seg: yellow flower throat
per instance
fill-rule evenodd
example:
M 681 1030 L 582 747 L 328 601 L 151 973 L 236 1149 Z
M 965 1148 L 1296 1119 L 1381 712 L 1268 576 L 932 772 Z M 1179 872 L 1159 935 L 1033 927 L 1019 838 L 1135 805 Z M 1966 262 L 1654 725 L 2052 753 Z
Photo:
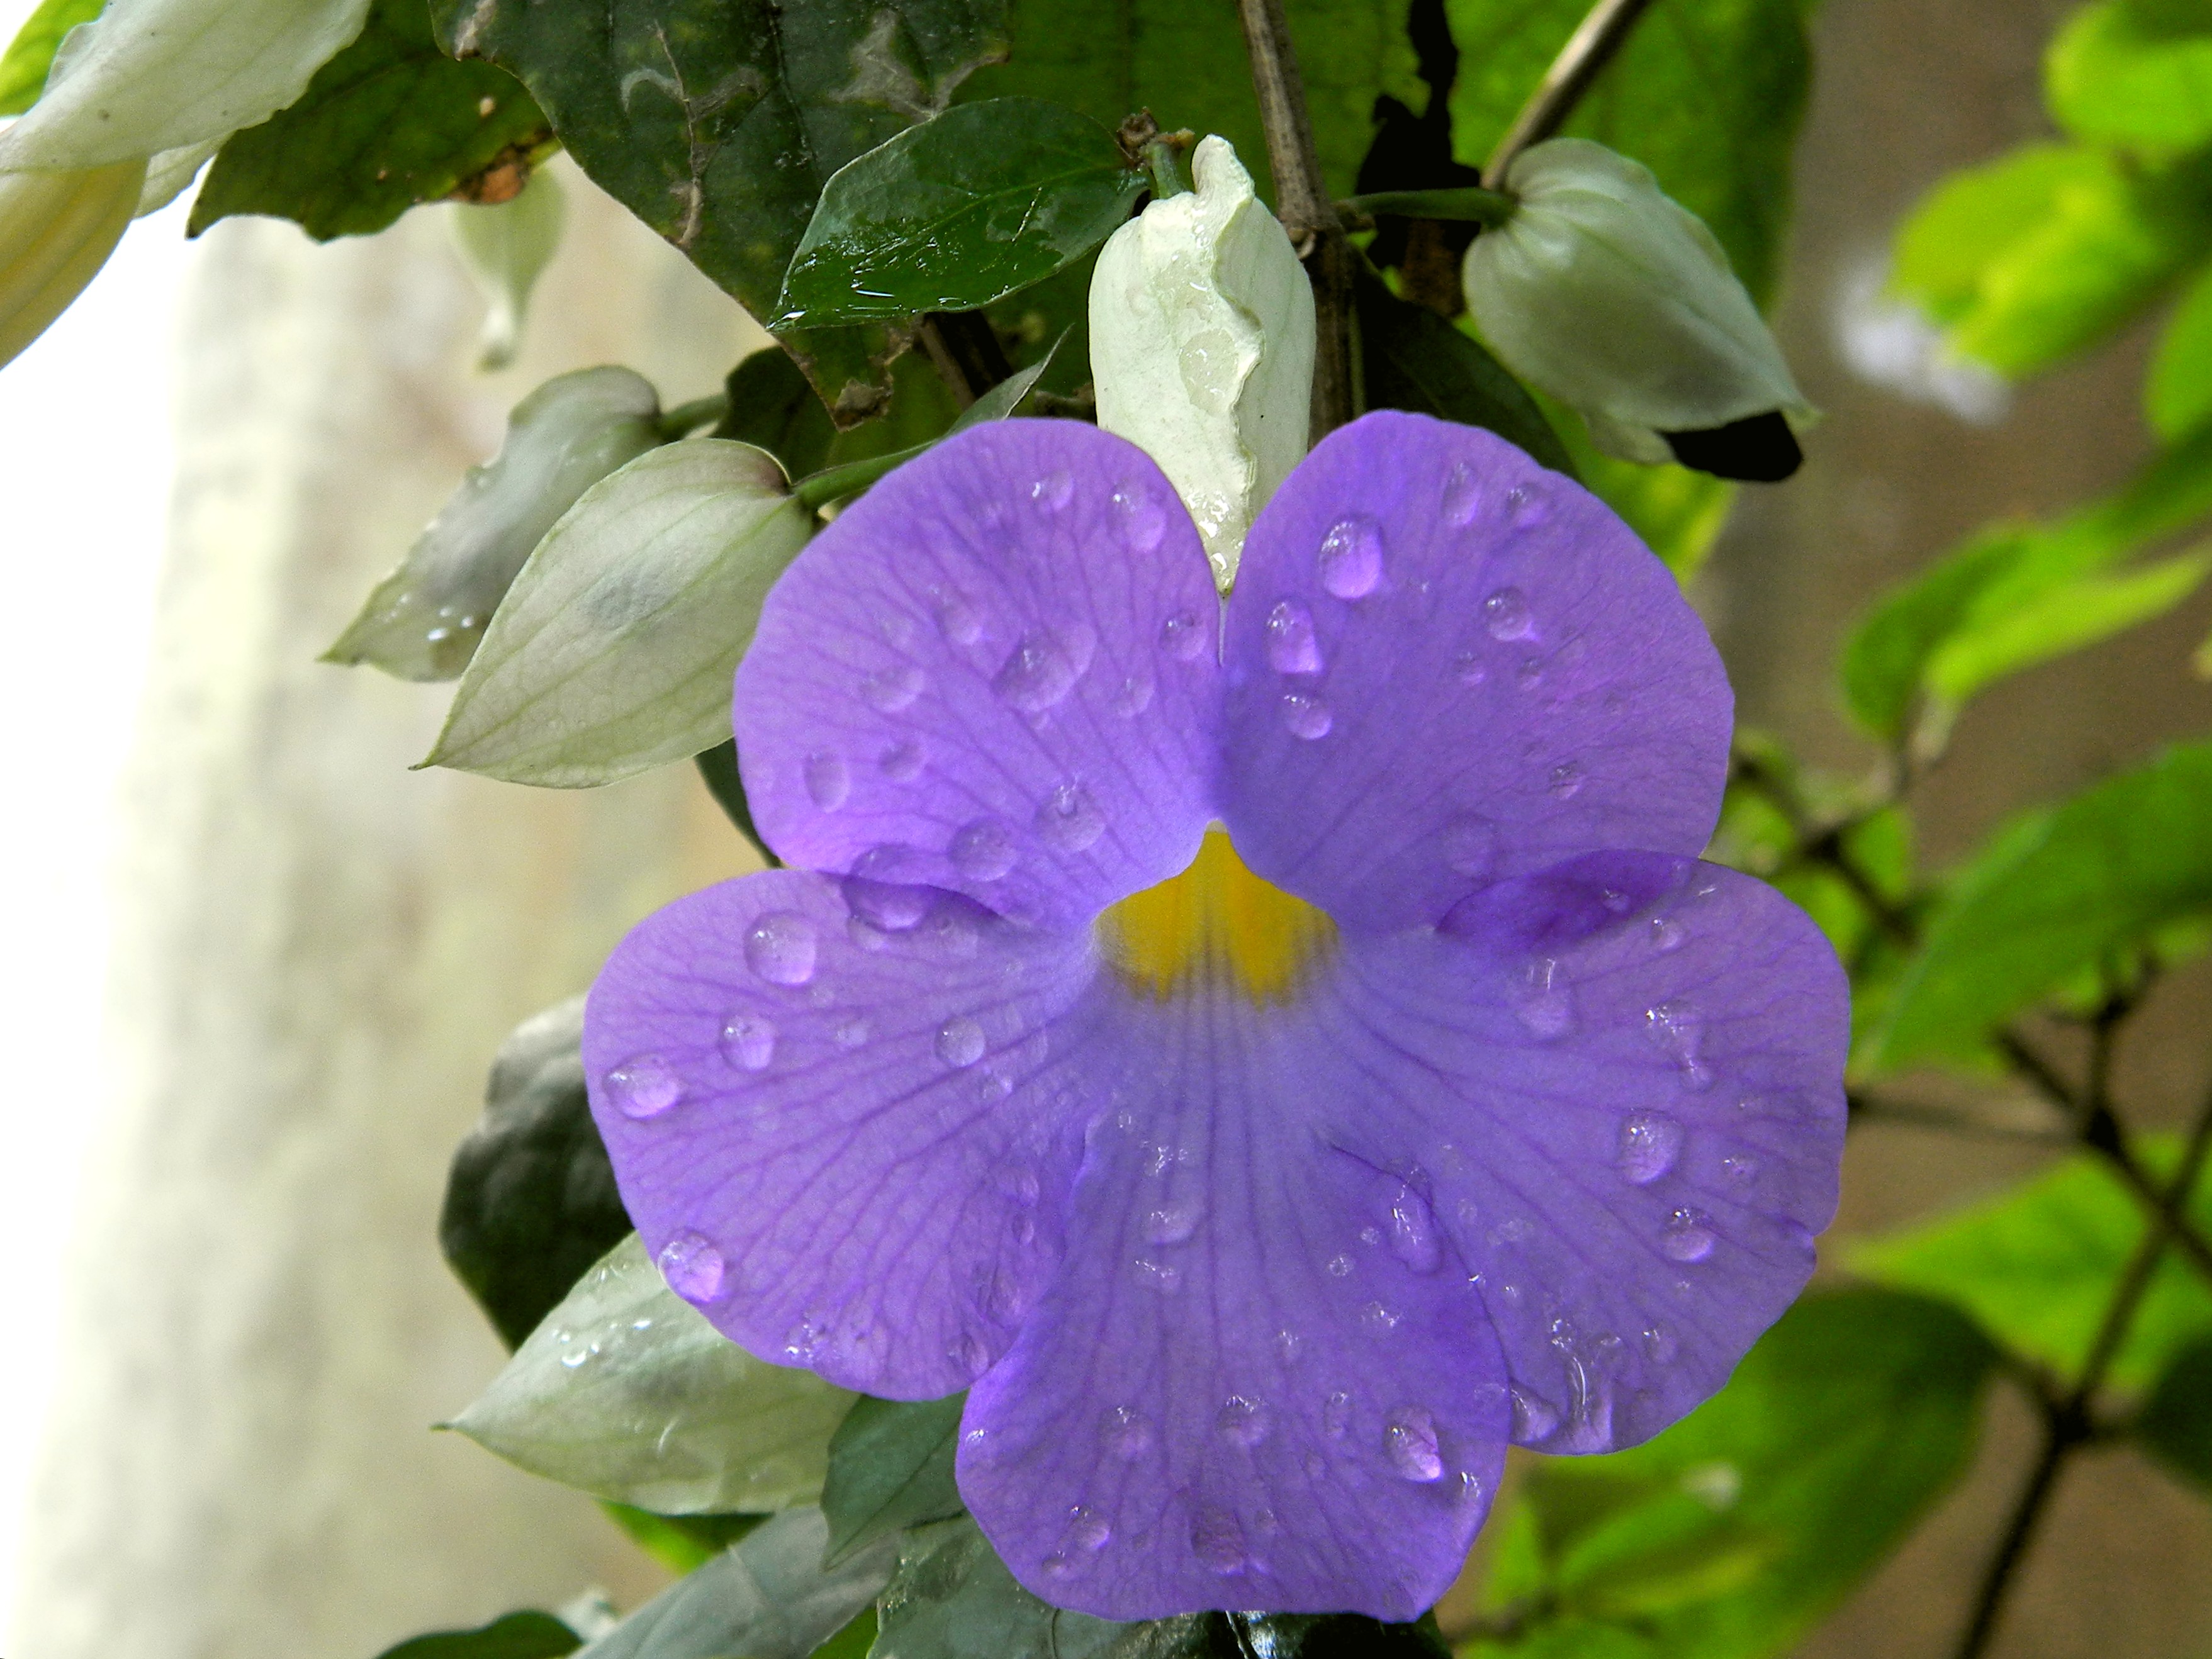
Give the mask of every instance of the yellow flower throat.
M 1213 986 L 1235 987 L 1258 1006 L 1289 1002 L 1335 936 L 1335 926 L 1322 911 L 1253 875 L 1238 857 L 1225 831 L 1208 829 L 1194 861 L 1179 875 L 1116 903 L 1100 917 L 1097 931 L 1104 955 L 1133 991 L 1157 1000 Z

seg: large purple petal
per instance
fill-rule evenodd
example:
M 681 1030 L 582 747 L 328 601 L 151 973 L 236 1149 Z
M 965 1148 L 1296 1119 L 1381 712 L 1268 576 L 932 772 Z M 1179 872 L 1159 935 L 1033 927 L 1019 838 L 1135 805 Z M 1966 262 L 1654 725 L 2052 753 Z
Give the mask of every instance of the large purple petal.
M 1384 411 L 1333 433 L 1301 465 L 1261 515 L 1249 539 L 1226 622 L 1227 739 L 1222 814 L 1250 868 L 1362 930 L 1429 924 L 1479 882 L 1531 872 L 1576 854 L 1616 846 L 1694 856 L 1711 836 L 1724 781 L 1732 700 L 1717 652 L 1666 570 L 1596 498 L 1484 431 Z
M 1832 1219 L 1844 1122 L 1841 1076 L 1848 1035 L 1847 984 L 1831 948 L 1808 919 L 1765 885 L 1711 864 L 1644 854 L 1601 854 L 1484 891 L 1456 909 L 1442 931 L 1349 940 L 1322 1013 L 1336 1072 L 1315 1082 L 1338 1099 L 1337 1142 L 1407 1179 L 1475 1275 L 1504 1346 L 1516 1396 L 1516 1440 L 1553 1451 L 1598 1451 L 1637 1442 L 1668 1426 L 1721 1387 L 1741 1355 L 1802 1289 L 1815 1262 L 1812 1238 Z
M 1054 1603 L 1113 1618 L 1142 1619 L 1208 1608 L 1358 1611 L 1395 1620 L 1418 1617 L 1457 1573 L 1500 1475 L 1510 1414 L 1496 1339 L 1447 1241 L 1431 1232 L 1394 1249 L 1386 1237 L 1399 1181 L 1322 1143 L 1311 1127 L 1334 1104 L 1313 1083 L 1324 1034 L 1302 1013 L 1204 994 L 1162 1006 L 1122 1004 L 1121 1051 L 1131 1060 L 1113 1115 L 1094 1123 L 1073 1202 L 1065 1262 L 1012 1347 L 970 1392 L 959 1460 L 959 1486 L 972 1513 L 1021 1581 Z
M 1097 966 L 1087 939 L 1034 934 L 951 894 L 848 882 L 776 870 L 729 881 L 664 909 L 632 932 L 599 975 L 586 1005 L 583 1054 L 592 1107 L 632 1218 L 672 1283 L 727 1335 L 762 1358 L 806 1365 L 837 1384 L 890 1397 L 938 1397 L 964 1387 L 1005 1348 L 1060 1256 L 1065 1196 L 1080 1153 L 1081 1095 L 1068 1081 L 1092 1065 L 1079 1013 Z
M 1062 925 L 1085 921 L 1111 900 L 1167 877 L 1189 863 L 1211 812 L 1218 710 L 1218 604 L 1197 533 L 1164 475 L 1134 445 L 1078 421 L 1007 421 L 972 428 L 893 472 L 819 535 L 774 588 L 735 681 L 734 720 L 750 806 L 769 845 L 792 865 L 960 890 L 1002 913 Z

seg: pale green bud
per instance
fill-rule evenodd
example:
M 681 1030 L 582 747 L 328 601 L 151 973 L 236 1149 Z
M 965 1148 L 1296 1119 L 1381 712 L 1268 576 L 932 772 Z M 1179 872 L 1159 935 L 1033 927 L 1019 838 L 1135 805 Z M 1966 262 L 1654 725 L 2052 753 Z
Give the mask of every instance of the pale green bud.
M 81 171 L 0 173 L 0 365 L 12 360 L 70 305 L 104 264 L 132 219 L 147 167 L 143 157 L 110 166 Z
M 1528 148 L 1510 166 L 1504 185 L 1519 206 L 1504 225 L 1482 230 L 1470 246 L 1462 268 L 1467 303 L 1486 340 L 1516 376 L 1581 412 L 1599 449 L 1624 458 L 1655 464 L 1675 458 L 1664 434 L 1708 432 L 1747 418 L 1779 413 L 1796 426 L 1813 417 L 1773 338 L 1708 227 L 1664 194 L 1648 169 L 1597 144 L 1580 139 L 1554 139 Z
M 1159 199 L 1108 240 L 1096 268 L 1089 297 L 1090 341 L 1099 426 L 1139 445 L 1163 468 L 1195 521 L 1220 588 L 1231 586 L 1252 518 L 1306 453 L 1315 350 L 1315 312 L 1310 285 L 1285 231 L 1255 194 L 1251 180 L 1226 140 L 1209 136 L 1193 157 L 1196 191 Z

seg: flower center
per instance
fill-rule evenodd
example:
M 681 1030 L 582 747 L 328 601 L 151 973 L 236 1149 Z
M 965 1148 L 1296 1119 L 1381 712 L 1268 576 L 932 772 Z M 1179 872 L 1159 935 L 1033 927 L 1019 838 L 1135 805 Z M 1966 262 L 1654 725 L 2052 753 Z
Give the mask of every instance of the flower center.
M 1098 920 L 1099 938 L 1103 953 L 1131 990 L 1160 1001 L 1186 990 L 1233 985 L 1258 1006 L 1289 1001 L 1336 934 L 1334 925 L 1323 911 L 1253 875 L 1241 861 L 1224 830 L 1208 829 L 1195 859 L 1183 872 L 1110 906 Z

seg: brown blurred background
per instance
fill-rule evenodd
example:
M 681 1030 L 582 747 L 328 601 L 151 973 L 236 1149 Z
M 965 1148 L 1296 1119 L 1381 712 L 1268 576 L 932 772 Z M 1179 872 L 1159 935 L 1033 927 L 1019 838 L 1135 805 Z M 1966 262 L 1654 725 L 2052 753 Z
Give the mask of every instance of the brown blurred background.
M 110 1027 L 125 1077 L 93 1154 L 58 1408 L 48 1429 L 14 1644 L 17 1659 L 363 1659 L 404 1635 L 604 1588 L 626 1607 L 651 1591 L 658 1574 L 588 1504 L 425 1427 L 465 1404 L 499 1365 L 497 1344 L 439 1260 L 432 1235 L 446 1161 L 475 1112 L 491 1050 L 518 1020 L 580 987 L 626 926 L 666 899 L 744 866 L 744 851 L 683 767 L 586 795 L 539 792 L 405 767 L 428 747 L 446 694 L 312 661 L 471 463 L 493 448 L 506 408 L 545 375 L 601 360 L 635 364 L 673 402 L 708 391 L 756 332 L 733 306 L 570 173 L 571 226 L 514 368 L 487 378 L 469 370 L 478 305 L 429 212 L 377 239 L 314 247 L 286 224 L 233 220 L 209 233 L 184 312 L 177 493 L 146 709 L 130 776 Z M 1782 324 L 1807 391 L 1829 412 L 1796 481 L 1746 496 L 1698 589 L 1736 679 L 1741 714 L 1844 771 L 1869 764 L 1830 690 L 1842 628 L 1874 592 L 1994 516 L 2058 509 L 2116 482 L 2149 448 L 2135 406 L 2147 341 L 2140 333 L 2020 393 L 2002 421 L 1981 427 L 1858 378 L 1844 346 L 1899 216 L 1941 175 L 2042 130 L 2038 64 L 2061 0 L 1826 0 Z M 2212 614 L 2203 597 L 2168 621 L 2011 683 L 1972 708 L 1921 798 L 1927 858 L 1957 858 L 2001 817 L 2212 724 L 2212 693 L 2186 667 Z M 2212 1654 L 2212 1512 L 2125 1450 L 2078 1459 L 2032 1553 L 1996 1650 L 2008 1659 L 2190 1659 Z M 2000 1388 L 1978 1466 L 1917 1537 L 1803 1650 L 1819 1656 L 1944 1655 L 2033 1444 L 2029 1414 Z M 2043 1153 L 1880 1124 L 1855 1135 L 1839 1229 L 1880 1227 L 1996 1189 Z M 2119 1067 L 2119 1093 L 2139 1124 L 2172 1123 L 2212 1076 L 2212 973 L 2200 966 L 2161 989 Z

